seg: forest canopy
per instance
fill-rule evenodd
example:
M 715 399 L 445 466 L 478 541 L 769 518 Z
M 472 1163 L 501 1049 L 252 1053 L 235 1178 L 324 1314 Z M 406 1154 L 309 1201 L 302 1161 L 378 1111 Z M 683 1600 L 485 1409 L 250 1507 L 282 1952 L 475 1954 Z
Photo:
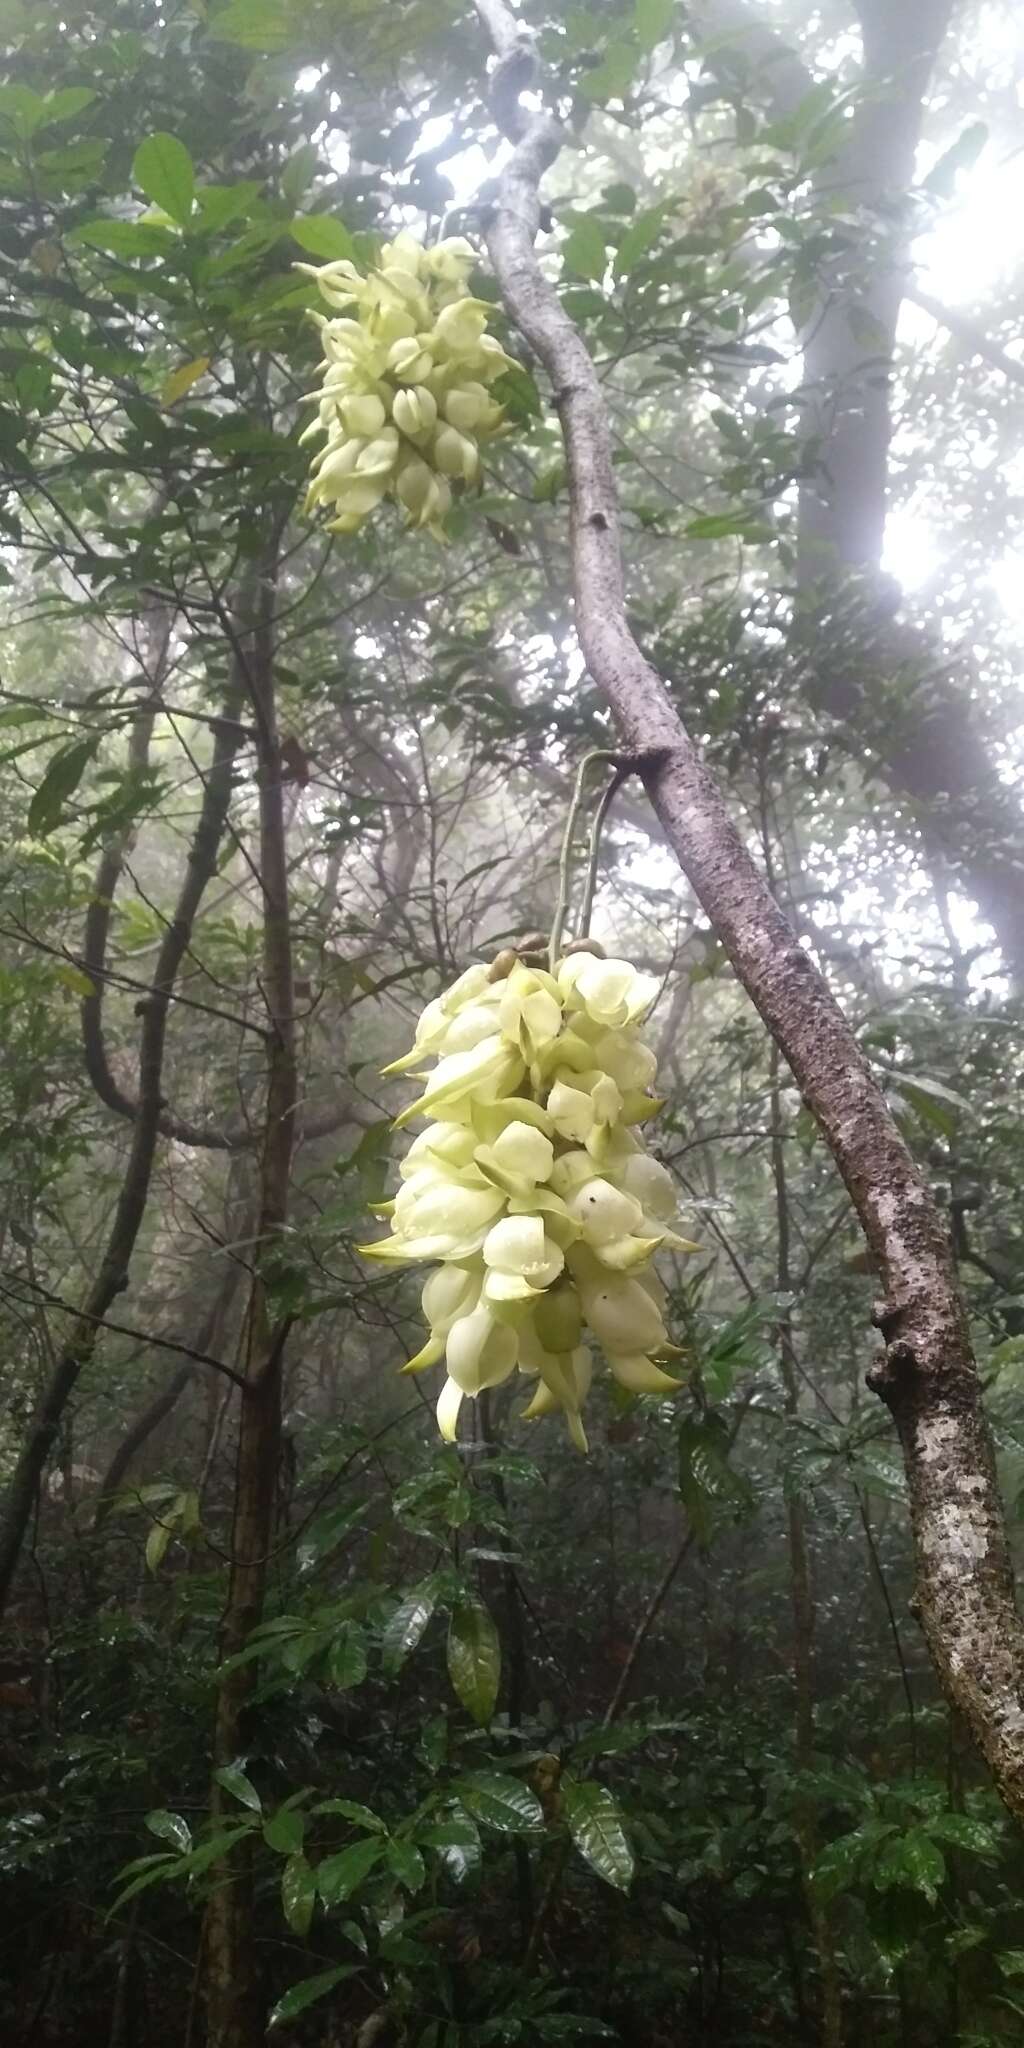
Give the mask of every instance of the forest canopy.
M 1023 19 L 1011 0 L 594 0 L 577 7 L 475 0 L 0 0 L 0 1897 L 0 2024 L 24 2048 L 256 2048 L 266 2037 L 338 2048 L 469 2048 L 568 2041 L 822 2048 L 1001 2048 L 1024 2021 L 1024 1633 L 1013 1593 L 1024 1499 L 1024 715 L 1021 696 Z

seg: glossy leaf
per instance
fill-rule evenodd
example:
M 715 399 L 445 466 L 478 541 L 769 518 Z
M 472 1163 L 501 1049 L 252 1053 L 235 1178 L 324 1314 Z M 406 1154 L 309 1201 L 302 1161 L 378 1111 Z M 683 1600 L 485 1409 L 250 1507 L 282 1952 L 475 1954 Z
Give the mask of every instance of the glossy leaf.
M 173 1533 L 170 1521 L 162 1520 L 153 1523 L 149 1531 L 145 1546 L 145 1562 L 148 1570 L 153 1573 L 157 1571 L 165 1555 Z
M 906 1835 L 887 1844 L 879 1858 L 873 1873 L 874 1884 L 880 1890 L 894 1885 L 909 1887 L 922 1892 L 933 1904 L 946 1874 L 945 1860 L 938 1846 L 923 1829 L 914 1829 Z
M 305 1935 L 311 1923 L 318 1889 L 316 1875 L 303 1854 L 296 1853 L 288 1857 L 282 1874 L 281 1889 L 283 1911 L 289 1926 L 298 1934 Z
M 341 1798 L 333 1798 L 318 1803 L 313 1809 L 314 1813 L 336 1815 L 346 1818 L 357 1825 L 375 1833 L 387 1833 L 386 1825 L 379 1815 L 360 1803 Z
M 429 1589 L 422 1589 L 403 1600 L 391 1616 L 383 1632 L 381 1642 L 382 1656 L 385 1672 L 396 1673 L 406 1657 L 418 1644 L 433 1614 L 436 1604 L 436 1593 Z
M 634 1860 L 617 1803 L 609 1789 L 593 1781 L 578 1781 L 563 1777 L 561 1790 L 563 1809 L 573 1843 L 597 1875 L 617 1889 L 628 1890 L 634 1873 Z
M 529 1787 L 509 1776 L 480 1771 L 465 1776 L 456 1781 L 453 1789 L 469 1813 L 488 1827 L 502 1833 L 535 1833 L 543 1829 L 544 1819 L 539 1800 Z
M 218 1769 L 214 1774 L 217 1782 L 244 1806 L 256 1813 L 262 1813 L 262 1802 L 258 1792 L 239 1765 L 230 1765 Z
M 422 1855 L 415 1845 L 404 1839 L 395 1839 L 388 1843 L 386 1853 L 389 1870 L 399 1883 L 413 1894 L 421 1888 L 425 1880 L 425 1867 Z
M 480 1600 L 468 1599 L 459 1603 L 452 1612 L 447 1641 L 447 1665 L 453 1687 L 461 1703 L 480 1727 L 488 1725 L 493 1716 L 499 1688 L 501 1669 L 501 1649 L 498 1631 L 486 1606 Z
M 336 1854 L 323 1859 L 316 1869 L 316 1886 L 326 1906 L 333 1906 L 349 1898 L 361 1885 L 377 1864 L 384 1852 L 384 1843 L 376 1838 L 355 1843 Z
M 326 1674 L 331 1684 L 340 1689 L 356 1686 L 367 1676 L 367 1655 L 364 1637 L 354 1623 L 346 1623 L 338 1630 L 329 1647 L 326 1660 Z
M 461 1808 L 448 1813 L 440 1820 L 420 1830 L 418 1838 L 422 1845 L 436 1851 L 447 1874 L 455 1884 L 462 1884 L 479 1871 L 482 1859 L 482 1846 L 478 1828 L 469 1813 Z
M 263 1838 L 269 1848 L 277 1852 L 292 1855 L 300 1851 L 304 1842 L 305 1820 L 301 1812 L 288 1807 L 280 1809 L 264 1821 Z
M 164 1809 L 158 1809 L 147 1814 L 145 1824 L 149 1831 L 159 1839 L 167 1841 L 184 1853 L 190 1849 L 192 1842 L 191 1831 L 186 1821 L 179 1815 Z
M 268 2028 L 277 2028 L 297 2017 L 310 2006 L 328 1994 L 336 1985 L 355 1972 L 356 1965 L 344 1964 L 316 1974 L 300 1981 L 289 1989 L 276 2003 L 269 2016 Z

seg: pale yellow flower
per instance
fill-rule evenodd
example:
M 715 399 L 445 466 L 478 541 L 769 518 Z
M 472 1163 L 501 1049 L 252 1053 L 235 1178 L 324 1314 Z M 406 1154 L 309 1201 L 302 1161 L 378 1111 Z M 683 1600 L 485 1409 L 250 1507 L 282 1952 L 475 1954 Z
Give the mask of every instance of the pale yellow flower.
M 441 1435 L 454 1442 L 461 1402 L 506 1382 L 517 1369 L 538 1382 L 525 1415 L 563 1414 L 573 1443 L 587 1448 L 581 1413 L 594 1369 L 587 1336 L 601 1348 L 616 1382 L 630 1394 L 666 1397 L 680 1384 L 658 1362 L 675 1352 L 665 1323 L 666 1291 L 651 1262 L 658 1248 L 692 1249 L 673 1229 L 676 1206 L 673 1178 L 645 1149 L 635 1127 L 658 1106 L 647 1092 L 655 1064 L 635 1024 L 655 986 L 625 963 L 572 954 L 555 976 L 516 962 L 507 975 L 478 963 L 423 1009 L 411 1051 L 389 1065 L 389 1074 L 417 1067 L 425 1080 L 421 1095 L 396 1118 L 396 1129 L 420 1115 L 428 1121 L 401 1161 L 397 1195 L 377 1210 L 390 1218 L 390 1235 L 364 1248 L 368 1257 L 391 1263 L 438 1261 L 421 1294 L 430 1337 L 403 1369 L 416 1372 L 445 1359 L 447 1375 L 437 1407 Z

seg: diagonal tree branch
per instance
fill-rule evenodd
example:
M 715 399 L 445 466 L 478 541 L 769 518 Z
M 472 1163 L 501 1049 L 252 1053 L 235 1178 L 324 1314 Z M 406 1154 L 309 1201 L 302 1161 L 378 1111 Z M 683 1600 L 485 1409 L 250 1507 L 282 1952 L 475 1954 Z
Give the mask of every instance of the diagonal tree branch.
M 536 258 L 540 182 L 562 147 L 562 130 L 546 112 L 527 111 L 519 97 L 535 68 L 531 48 L 506 0 L 475 0 L 498 57 L 492 97 L 496 115 L 515 147 L 502 173 L 487 240 L 503 302 L 549 376 L 565 439 L 569 479 L 570 534 L 577 631 L 591 675 L 602 690 L 667 836 L 740 979 L 786 1059 L 832 1153 L 884 1278 L 885 1297 L 874 1313 L 886 1346 L 869 1379 L 898 1423 L 908 1478 L 915 1552 L 917 1609 L 940 1680 L 971 1728 L 1008 1806 L 1024 1818 L 1024 1630 L 1017 1612 L 991 1443 L 947 1232 L 841 1011 L 796 939 L 736 831 L 723 797 L 626 623 L 618 507 L 605 402 L 593 362 Z

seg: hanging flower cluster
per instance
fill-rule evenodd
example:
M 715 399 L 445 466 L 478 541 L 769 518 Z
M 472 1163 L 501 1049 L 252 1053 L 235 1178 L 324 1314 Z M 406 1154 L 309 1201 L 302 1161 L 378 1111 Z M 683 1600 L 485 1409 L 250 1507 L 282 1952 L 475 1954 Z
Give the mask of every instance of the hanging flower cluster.
M 298 267 L 314 277 L 333 316 L 352 308 L 355 318 L 314 316 L 321 329 L 324 358 L 317 416 L 301 440 L 325 434 L 327 441 L 314 460 L 306 510 L 323 503 L 337 508 L 327 530 L 352 534 L 387 494 L 399 501 L 410 523 L 444 540 L 442 522 L 451 504 L 452 482 L 474 483 L 480 474 L 479 444 L 500 432 L 504 415 L 487 388 L 513 364 L 495 337 L 487 332 L 488 307 L 469 293 L 467 279 L 475 259 L 470 243 L 455 237 L 426 248 L 404 231 L 382 250 L 379 268 L 365 275 L 348 259 Z
M 645 1149 L 636 1128 L 660 1106 L 649 1093 L 657 1065 L 638 1028 L 658 985 L 623 960 L 600 958 L 591 950 L 569 952 L 552 975 L 503 954 L 493 966 L 473 965 L 423 1011 L 412 1050 L 383 1071 L 401 1072 L 437 1057 L 421 1096 L 395 1119 L 398 1128 L 423 1115 L 429 1124 L 413 1141 L 400 1169 L 402 1185 L 395 1201 L 378 1205 L 391 1219 L 391 1236 L 360 1248 L 366 1256 L 389 1263 L 438 1262 L 421 1295 L 431 1337 L 404 1369 L 410 1372 L 446 1360 L 447 1378 L 437 1407 L 441 1434 L 453 1442 L 461 1402 L 520 1373 L 537 1380 L 527 1417 L 563 1411 L 573 1443 L 586 1450 L 581 1411 L 593 1372 L 584 1329 L 599 1343 L 618 1382 L 631 1392 L 674 1393 L 678 1385 L 655 1361 L 675 1353 L 663 1321 L 664 1287 L 651 1266 L 658 1248 L 696 1249 L 672 1230 L 676 1204 L 672 1177 Z

